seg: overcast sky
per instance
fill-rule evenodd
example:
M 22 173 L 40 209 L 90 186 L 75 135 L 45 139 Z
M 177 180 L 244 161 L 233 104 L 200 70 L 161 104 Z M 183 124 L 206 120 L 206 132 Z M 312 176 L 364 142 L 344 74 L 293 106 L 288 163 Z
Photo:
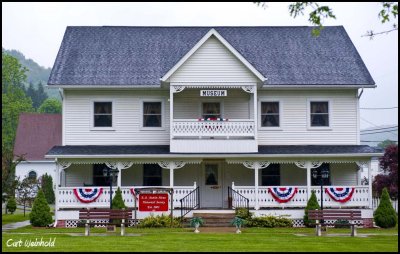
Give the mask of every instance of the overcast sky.
M 306 16 L 293 19 L 288 12 L 288 3 L 268 3 L 266 9 L 250 2 L 248 3 L 2 3 L 2 46 L 7 49 L 15 49 L 22 52 L 27 58 L 31 58 L 42 66 L 49 67 L 53 66 L 66 26 L 100 26 L 104 25 L 139 26 L 284 26 L 309 26 Z M 380 3 L 328 3 L 338 19 L 325 21 L 324 25 L 343 25 L 366 65 L 377 85 L 376 89 L 365 89 L 361 99 L 360 107 L 398 107 L 398 31 L 376 37 L 372 40 L 361 36 L 368 30 L 381 31 L 390 28 L 390 25 L 382 25 L 378 17 L 378 13 L 381 7 Z M 398 109 L 390 110 L 361 110 L 361 128 L 373 127 L 371 125 L 398 124 Z

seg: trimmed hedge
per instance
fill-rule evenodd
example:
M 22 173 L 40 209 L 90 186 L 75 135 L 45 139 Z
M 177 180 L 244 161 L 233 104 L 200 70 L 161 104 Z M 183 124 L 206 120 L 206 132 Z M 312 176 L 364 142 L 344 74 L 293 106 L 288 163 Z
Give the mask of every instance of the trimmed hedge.
M 308 211 L 311 210 L 320 210 L 320 207 L 316 196 L 315 191 L 312 191 L 311 197 L 310 198 L 305 209 L 305 214 L 303 218 L 304 224 L 307 227 L 311 227 L 310 223 L 315 223 L 315 220 L 309 220 L 308 217 Z
M 282 216 L 274 217 L 276 216 L 261 216 L 259 217 L 253 217 L 249 219 L 246 220 L 244 225 L 248 227 L 263 227 L 267 228 L 284 227 L 292 227 L 292 220 L 284 217 Z
M 52 216 L 50 212 L 50 208 L 47 202 L 44 194 L 42 190 L 40 189 L 35 199 L 31 213 L 29 214 L 30 220 L 30 222 L 32 226 L 40 227 L 44 227 L 52 223 Z
M 162 215 L 153 216 L 153 215 L 147 217 L 142 220 L 138 226 L 142 228 L 156 228 L 171 227 L 171 220 L 170 216 L 162 214 Z M 172 227 L 181 227 L 180 221 L 179 218 L 174 218 L 176 217 L 173 218 Z
M 397 215 L 391 203 L 390 199 L 389 194 L 386 188 L 385 187 L 382 191 L 382 195 L 380 201 L 380 203 L 378 207 L 374 213 L 374 218 L 376 225 L 382 228 L 391 228 L 396 226 L 397 222 Z

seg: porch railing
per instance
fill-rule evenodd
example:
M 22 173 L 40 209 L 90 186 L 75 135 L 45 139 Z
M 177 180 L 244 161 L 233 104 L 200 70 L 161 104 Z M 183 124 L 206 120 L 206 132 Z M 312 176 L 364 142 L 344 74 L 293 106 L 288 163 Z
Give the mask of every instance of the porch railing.
M 235 209 L 238 208 L 243 208 L 247 210 L 247 214 L 249 214 L 250 205 L 249 204 L 249 199 L 242 195 L 238 192 L 234 190 L 229 186 L 228 187 L 228 198 L 229 208 Z
M 101 195 L 93 202 L 89 203 L 83 203 L 78 200 L 75 196 L 73 190 L 77 188 L 89 188 L 87 187 L 58 187 L 58 195 L 57 199 L 59 208 L 67 208 L 98 207 L 110 207 L 110 191 L 109 187 L 102 187 L 103 191 Z M 173 207 L 180 207 L 180 200 L 191 192 L 197 187 L 195 182 L 193 186 L 173 186 Z M 152 187 L 156 188 L 165 187 L 169 188 L 169 186 L 124 186 L 120 188 L 122 193 L 122 197 L 126 206 L 129 207 L 134 207 L 135 198 L 131 191 L 132 188 L 147 188 Z M 117 187 L 112 187 L 112 197 L 114 197 Z
M 224 136 L 229 137 L 254 137 L 255 131 L 254 120 L 248 119 L 230 119 L 227 121 L 201 121 L 193 119 L 180 119 L 178 120 L 173 120 L 172 133 L 171 131 L 172 136 L 177 137 L 196 137 L 213 136 L 220 137 Z
M 274 208 L 272 207 L 281 208 L 294 207 L 304 208 L 308 202 L 307 186 L 260 186 L 258 189 L 258 203 L 260 208 Z M 327 194 L 323 192 L 324 207 L 343 208 L 342 207 L 369 207 L 369 193 L 368 186 L 353 186 L 355 190 L 351 199 L 345 203 L 341 203 L 334 200 Z M 276 201 L 270 193 L 270 189 L 275 187 L 279 188 L 288 187 L 297 187 L 297 192 L 291 200 L 285 203 L 280 203 Z M 234 185 L 234 190 L 243 196 L 249 199 L 249 207 L 255 207 L 256 205 L 255 186 L 238 186 Z M 318 202 L 320 202 L 320 186 L 312 186 L 311 190 L 315 190 Z M 347 186 L 329 186 L 332 187 L 349 187 Z
M 183 220 L 184 216 L 193 210 L 200 207 L 200 196 L 199 187 L 198 187 L 192 191 L 180 200 L 181 208 L 181 221 Z

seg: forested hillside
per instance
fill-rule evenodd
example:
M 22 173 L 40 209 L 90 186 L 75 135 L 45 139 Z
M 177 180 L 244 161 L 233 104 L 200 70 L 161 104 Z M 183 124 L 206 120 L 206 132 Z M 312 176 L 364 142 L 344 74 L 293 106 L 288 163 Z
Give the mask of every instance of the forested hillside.
M 46 68 L 41 66 L 31 59 L 26 59 L 24 55 L 20 52 L 16 50 L 9 50 L 2 48 L 2 51 L 18 59 L 20 64 L 28 69 L 26 73 L 27 77 L 25 84 L 26 88 L 28 88 L 30 83 L 32 84 L 34 89 L 38 89 L 39 83 L 43 83 L 45 93 L 50 97 L 54 97 L 60 99 L 59 94 L 57 89 L 49 89 L 45 86 L 47 83 L 51 70 L 51 68 Z

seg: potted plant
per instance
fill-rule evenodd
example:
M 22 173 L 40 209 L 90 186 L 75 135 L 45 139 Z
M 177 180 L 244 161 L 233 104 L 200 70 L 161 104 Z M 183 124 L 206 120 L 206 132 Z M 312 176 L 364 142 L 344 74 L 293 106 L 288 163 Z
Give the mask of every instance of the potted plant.
M 239 217 L 235 217 L 232 221 L 231 224 L 235 226 L 236 226 L 236 233 L 241 233 L 240 229 L 243 224 L 244 224 L 244 220 L 243 219 Z
M 195 227 L 195 231 L 193 232 L 197 233 L 201 232 L 198 229 L 200 225 L 204 225 L 202 224 L 204 223 L 202 218 L 200 217 L 193 217 L 190 221 L 190 225 L 191 227 Z

